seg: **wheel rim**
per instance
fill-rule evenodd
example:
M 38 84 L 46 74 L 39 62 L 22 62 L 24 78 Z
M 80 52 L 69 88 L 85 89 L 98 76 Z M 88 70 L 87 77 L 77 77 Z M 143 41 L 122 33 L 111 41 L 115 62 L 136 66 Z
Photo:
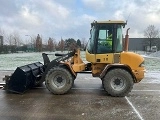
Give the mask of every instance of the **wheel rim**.
M 126 85 L 125 83 L 125 79 L 121 77 L 113 77 L 111 80 L 111 87 L 115 90 L 120 91 L 124 89 Z
M 65 77 L 61 76 L 63 75 L 57 75 L 53 78 L 52 83 L 52 85 L 58 88 L 62 88 L 64 85 L 65 87 L 66 81 Z

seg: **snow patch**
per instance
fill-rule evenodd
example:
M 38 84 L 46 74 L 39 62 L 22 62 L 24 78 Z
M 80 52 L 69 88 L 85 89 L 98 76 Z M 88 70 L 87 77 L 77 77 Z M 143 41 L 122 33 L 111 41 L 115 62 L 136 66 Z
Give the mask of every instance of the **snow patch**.
M 160 51 L 158 51 L 156 52 L 152 53 L 148 56 L 153 57 L 160 57 Z

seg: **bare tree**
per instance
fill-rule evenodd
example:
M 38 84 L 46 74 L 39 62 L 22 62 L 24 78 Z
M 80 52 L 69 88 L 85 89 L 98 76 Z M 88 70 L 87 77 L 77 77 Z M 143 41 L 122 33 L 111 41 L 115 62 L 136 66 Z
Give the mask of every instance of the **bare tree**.
M 32 36 L 31 44 L 33 48 L 33 50 L 34 52 L 36 48 L 36 44 L 37 36 L 32 35 L 34 36 Z
M 18 32 L 16 31 L 14 31 L 12 37 L 13 35 L 13 45 L 18 46 L 22 45 L 23 43 Z
M 149 39 L 146 41 L 145 40 L 145 44 L 149 46 L 150 48 L 151 50 L 151 48 L 155 43 L 156 42 L 155 38 L 159 38 L 159 33 L 160 33 L 159 29 L 155 29 L 157 28 L 153 25 L 149 25 L 144 32 L 144 36 Z
M 6 33 L 6 31 L 4 29 L 0 28 L 0 35 L 3 36 L 4 40 L 5 43 L 3 44 L 7 44 L 11 46 L 12 44 L 13 46 L 13 34 L 9 33 Z
M 81 39 L 81 45 L 82 43 L 81 48 L 84 49 L 85 49 L 88 41 L 84 38 Z
M 4 36 L 5 32 L 1 27 L 0 29 L 0 35 L 3 36 Z
M 58 45 L 58 46 L 62 53 L 64 51 L 65 43 L 65 42 L 61 37 L 61 40 Z
M 8 34 L 7 36 L 6 34 L 6 42 L 11 46 L 13 42 L 12 43 L 13 37 L 13 35 L 12 34 Z
M 0 28 L 0 36 L 3 36 L 3 45 L 5 40 L 6 41 L 7 34 L 6 33 L 4 29 Z

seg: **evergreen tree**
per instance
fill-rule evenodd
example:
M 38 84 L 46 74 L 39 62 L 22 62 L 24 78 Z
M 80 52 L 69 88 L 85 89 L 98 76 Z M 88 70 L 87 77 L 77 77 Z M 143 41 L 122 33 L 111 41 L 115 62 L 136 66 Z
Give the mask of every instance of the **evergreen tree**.
M 80 49 L 81 47 L 81 42 L 78 38 L 77 43 L 77 45 Z

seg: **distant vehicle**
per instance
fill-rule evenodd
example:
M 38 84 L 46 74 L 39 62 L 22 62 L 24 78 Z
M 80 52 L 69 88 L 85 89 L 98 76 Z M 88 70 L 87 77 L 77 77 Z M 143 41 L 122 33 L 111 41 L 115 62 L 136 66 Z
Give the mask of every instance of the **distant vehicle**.
M 150 46 L 147 46 L 146 49 L 147 52 L 157 52 L 157 46 L 151 46 L 151 49 Z
M 157 52 L 157 46 L 152 46 L 151 48 L 151 52 Z

